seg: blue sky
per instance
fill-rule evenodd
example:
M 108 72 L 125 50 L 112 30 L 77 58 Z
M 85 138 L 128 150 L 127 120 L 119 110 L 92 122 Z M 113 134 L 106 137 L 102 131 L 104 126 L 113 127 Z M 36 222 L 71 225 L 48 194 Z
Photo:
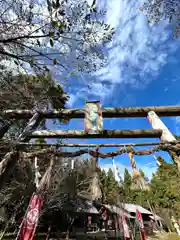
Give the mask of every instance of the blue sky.
M 108 23 L 116 29 L 116 33 L 111 43 L 107 45 L 105 50 L 108 55 L 108 64 L 102 69 L 96 73 L 89 75 L 82 74 L 71 79 L 66 86 L 66 90 L 70 93 L 70 99 L 67 105 L 69 107 L 83 107 L 86 100 L 100 100 L 103 107 L 147 106 L 160 105 L 175 105 L 180 104 L 180 73 L 179 69 L 180 63 L 180 40 L 175 41 L 171 40 L 172 36 L 171 27 L 166 21 L 154 26 L 148 25 L 146 17 L 139 12 L 139 8 L 144 1 L 138 0 L 113 0 L 106 2 L 104 1 L 98 2 L 103 5 L 108 9 L 106 19 Z M 138 118 L 140 119 L 106 119 L 104 122 L 104 129 L 129 129 L 152 128 L 146 119 Z M 156 163 L 152 156 L 135 157 L 139 168 L 140 166 L 149 178 L 156 169 Z M 78 142 L 95 143 L 112 143 L 152 141 L 152 139 L 133 140 L 123 139 L 114 139 L 102 140 L 98 139 L 96 140 L 78 140 Z M 173 133 L 180 133 L 180 118 L 161 118 Z M 125 167 L 131 170 L 128 158 L 125 154 L 115 158 L 115 162 L 118 167 L 122 176 Z M 72 120 L 69 125 L 64 127 L 70 129 L 83 129 L 83 120 Z M 100 160 L 100 166 L 104 168 L 112 167 L 112 159 Z M 102 151 L 113 151 L 115 148 L 102 149 Z M 161 154 L 168 159 L 168 155 L 164 153 Z M 76 142 L 74 140 L 69 142 Z

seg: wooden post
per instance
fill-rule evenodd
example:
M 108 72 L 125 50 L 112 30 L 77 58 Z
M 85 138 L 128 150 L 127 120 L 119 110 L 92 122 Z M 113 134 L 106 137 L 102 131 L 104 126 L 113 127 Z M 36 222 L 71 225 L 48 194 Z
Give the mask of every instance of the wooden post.
M 91 188 L 91 194 L 92 200 L 100 200 L 98 199 L 102 198 L 102 194 L 100 186 L 100 182 L 98 172 L 98 156 L 99 148 L 96 148 L 95 154 L 96 152 L 95 156 L 91 157 L 91 158 L 93 162 L 92 161 L 93 169 L 92 179 Z
M 97 147 L 96 150 L 96 155 L 97 153 L 95 160 L 95 171 L 97 172 L 99 168 L 99 163 L 98 159 L 99 161 L 98 157 L 99 147 Z
M 19 153 L 16 150 L 8 153 L 7 153 L 0 163 L 0 190 L 1 190 L 5 182 L 8 178 L 9 176 L 12 172 L 16 163 L 18 160 Z M 30 131 L 35 129 L 38 126 L 40 119 L 39 115 L 36 113 L 29 121 L 23 132 L 20 134 L 14 145 L 14 149 L 15 147 L 16 149 L 16 142 L 23 141 L 28 141 L 29 139 L 26 135 L 26 131 Z
M 76 138 L 80 139 L 85 138 L 89 139 L 90 138 L 156 138 L 161 136 L 162 132 L 162 130 L 144 129 L 139 129 L 135 130 L 104 130 L 100 131 L 97 133 L 92 133 L 92 132 L 89 134 L 83 131 L 79 130 L 59 130 L 53 131 L 40 130 L 32 132 L 28 132 L 26 136 L 30 137 L 31 138 L 42 138 L 40 137 L 49 138 Z
M 49 226 L 46 238 L 46 240 L 49 240 L 50 235 L 51 231 L 51 226 Z
M 102 111 L 101 106 L 99 101 L 95 101 L 97 102 L 86 102 L 85 111 L 85 117 L 84 121 L 85 125 L 85 132 L 90 134 L 91 133 L 98 133 L 98 132 L 103 130 L 103 124 Z
M 180 229 L 178 224 L 177 223 L 176 218 L 175 220 L 174 216 L 172 216 L 171 219 L 172 222 L 174 227 L 175 228 L 178 235 L 180 236 Z
M 148 119 L 150 123 L 151 124 L 153 129 L 160 129 L 162 130 L 162 134 L 160 138 L 163 141 L 171 142 L 176 141 L 176 139 L 173 135 L 165 125 L 154 111 L 150 111 L 148 114 Z M 176 163 L 179 171 L 180 173 L 180 158 L 175 152 L 171 151 L 169 151 L 169 153 L 172 158 Z
M 117 239 L 118 237 L 118 225 L 117 214 L 116 212 L 113 216 L 114 220 L 115 231 L 115 235 Z
M 10 152 L 6 154 L 0 163 L 0 191 L 3 188 L 4 184 L 8 179 L 13 170 L 15 165 L 19 158 L 19 152 L 17 151 L 13 151 L 15 152 Z

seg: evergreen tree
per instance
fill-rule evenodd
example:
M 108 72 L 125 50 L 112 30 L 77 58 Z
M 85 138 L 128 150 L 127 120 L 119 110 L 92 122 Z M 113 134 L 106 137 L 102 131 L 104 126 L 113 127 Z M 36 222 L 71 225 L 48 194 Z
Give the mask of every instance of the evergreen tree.
M 131 202 L 132 199 L 131 196 L 132 189 L 131 191 L 132 179 L 131 174 L 129 172 L 127 168 L 125 168 L 124 175 L 124 179 L 122 187 L 123 186 L 124 197 L 124 201 L 127 202 Z
M 29 75 L 25 74 L 20 74 L 22 75 L 11 76 L 11 78 L 7 76 L 0 81 L 0 87 L 1 91 L 0 98 L 0 110 L 3 111 L 10 109 L 14 110 L 19 109 L 26 109 L 34 111 L 35 110 L 51 110 L 56 109 L 56 110 L 60 109 L 65 108 L 65 104 L 68 99 L 68 96 L 66 92 L 64 92 L 63 87 L 59 84 L 49 75 L 38 75 L 38 76 L 30 74 Z M 13 124 L 7 134 L 5 138 L 11 139 L 18 136 L 27 123 L 27 119 L 20 119 L 22 120 L 13 121 Z M 40 126 L 46 127 L 45 122 L 46 121 L 42 121 Z
M 141 175 L 144 179 L 147 184 L 149 181 L 149 180 L 146 176 L 143 170 L 141 169 L 139 169 L 139 171 Z
M 124 183 L 123 181 L 124 188 L 130 188 L 131 187 L 132 179 L 131 175 L 128 170 L 129 169 L 125 168 L 124 175 Z
M 107 175 L 104 169 L 102 170 L 99 168 L 98 170 L 100 182 L 101 184 L 102 198 L 102 202 L 105 202 L 106 201 L 107 189 Z
M 103 198 L 104 199 L 102 199 L 104 203 L 113 204 L 118 204 L 122 199 L 122 189 L 119 185 L 119 184 L 116 180 L 113 172 L 112 169 L 109 169 L 107 173 L 103 170 L 99 172 L 100 179 L 101 183 Z
M 179 185 L 179 174 L 174 164 L 168 164 L 164 161 L 158 169 L 156 173 L 157 174 L 154 174 L 150 184 L 151 190 L 150 195 L 151 193 L 151 199 L 153 203 L 153 205 L 157 208 L 164 208 L 173 210 L 178 216 L 180 216 L 179 209 L 180 196 Z

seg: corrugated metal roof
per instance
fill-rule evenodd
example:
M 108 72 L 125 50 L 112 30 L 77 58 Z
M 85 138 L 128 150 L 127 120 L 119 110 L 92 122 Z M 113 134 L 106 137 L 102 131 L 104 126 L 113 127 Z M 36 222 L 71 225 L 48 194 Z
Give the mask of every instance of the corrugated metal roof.
M 162 218 L 155 214 L 156 215 L 150 216 L 151 219 L 160 220 L 164 220 Z
M 134 218 L 134 217 L 130 215 L 127 211 L 120 207 L 112 205 L 104 204 L 102 205 L 110 211 L 114 213 L 118 213 L 117 214 L 122 216 L 123 214 L 127 217 L 130 218 Z
M 136 213 L 136 209 L 138 209 L 138 211 L 144 214 L 153 215 L 150 211 L 144 208 L 139 205 L 133 204 L 128 204 L 124 203 L 126 204 L 122 204 L 123 208 L 129 212 L 131 212 Z

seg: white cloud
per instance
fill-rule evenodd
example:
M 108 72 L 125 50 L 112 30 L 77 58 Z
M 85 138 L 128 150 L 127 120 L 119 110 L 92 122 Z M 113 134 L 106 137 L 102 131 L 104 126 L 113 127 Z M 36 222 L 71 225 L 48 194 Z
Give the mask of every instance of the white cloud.
M 180 124 L 180 117 L 178 117 L 180 116 L 176 117 L 176 123 L 179 124 Z
M 145 87 L 153 78 L 159 74 L 161 68 L 169 61 L 176 61 L 172 56 L 171 60 L 169 57 L 176 50 L 179 45 L 179 41 L 168 41 L 170 38 L 170 33 L 167 29 L 168 23 L 164 21 L 157 25 L 149 25 L 146 17 L 138 10 L 144 1 L 140 0 L 133 0 L 129 1 L 125 0 L 112 0 L 107 2 L 107 22 L 116 28 L 116 32 L 112 42 L 108 44 L 108 65 L 93 75 L 94 79 L 91 79 L 91 85 L 95 85 L 91 89 L 92 94 L 97 95 L 104 99 L 104 95 L 110 96 L 116 87 L 116 84 L 129 84 L 135 87 Z M 99 86 L 99 91 L 95 91 L 93 90 Z M 102 6 L 104 1 L 100 0 Z M 101 91 L 102 87 L 103 83 L 103 91 Z
M 155 163 L 156 162 L 151 162 L 153 163 L 149 163 L 144 165 L 140 164 L 142 165 L 137 164 L 137 168 L 139 168 L 143 170 L 145 174 L 148 179 L 151 179 L 152 175 L 152 174 L 156 172 L 157 167 Z M 124 165 L 120 163 L 116 163 L 116 167 L 117 166 L 121 177 L 123 178 L 124 175 L 124 171 L 126 167 L 131 174 L 132 172 L 132 168 L 130 166 Z M 112 169 L 113 168 L 112 164 L 108 163 L 109 164 L 104 164 L 100 166 L 100 167 L 106 171 L 110 168 Z
M 71 108 L 73 106 L 77 99 L 77 96 L 73 94 L 69 94 L 69 99 L 66 104 L 67 104 L 67 107 Z
M 169 37 L 169 33 L 164 29 L 167 25 L 165 22 L 160 24 L 159 26 L 148 26 L 146 17 L 139 11 L 140 1 L 133 0 L 129 2 L 125 0 L 113 0 L 108 2 L 109 4 L 108 19 L 111 24 L 115 25 L 117 33 L 116 36 L 111 44 L 109 44 L 112 49 L 109 52 L 109 63 L 106 69 L 109 75 L 105 76 L 107 81 L 112 74 L 114 79 L 118 82 L 129 82 L 132 77 L 132 79 L 136 78 L 136 74 L 139 74 L 141 78 L 146 74 L 158 74 L 160 69 L 167 61 L 168 54 L 173 50 L 175 50 L 175 47 L 169 46 L 166 42 Z
M 93 0 L 87 0 L 88 5 L 91 6 L 92 6 L 93 2 Z

